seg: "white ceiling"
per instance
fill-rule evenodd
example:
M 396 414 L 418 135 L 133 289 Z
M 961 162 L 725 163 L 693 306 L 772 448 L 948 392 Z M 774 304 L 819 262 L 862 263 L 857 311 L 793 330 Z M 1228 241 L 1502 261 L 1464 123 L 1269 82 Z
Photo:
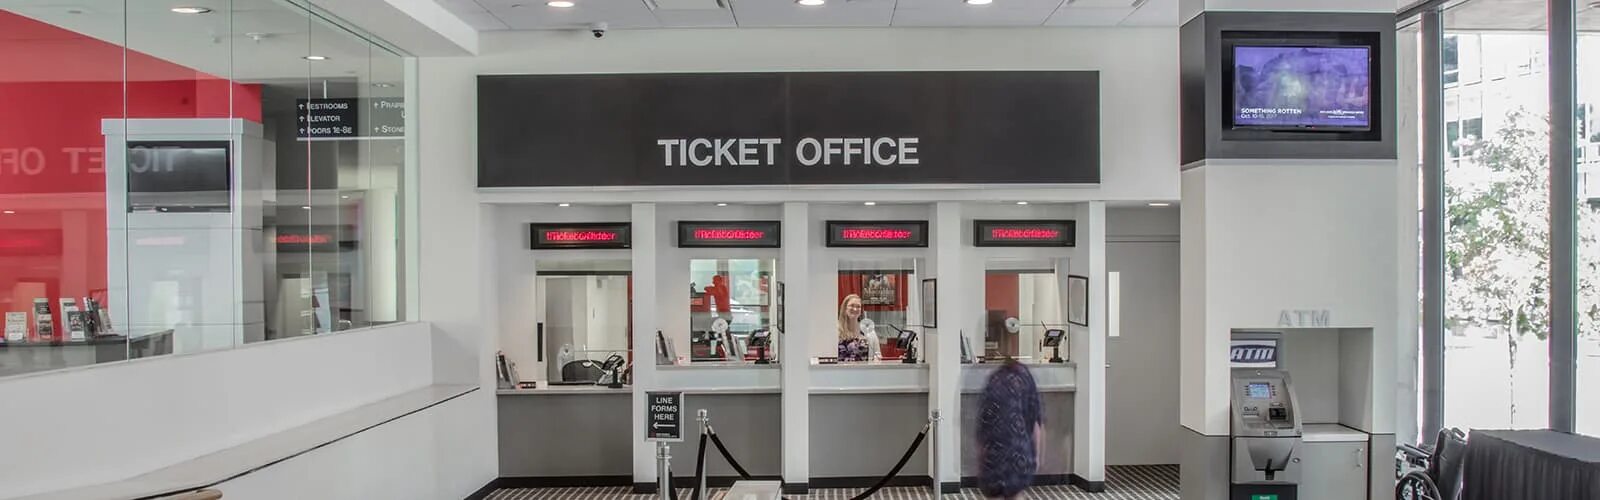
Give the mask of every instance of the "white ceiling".
M 878 27 L 1151 26 L 1176 26 L 1178 22 L 1178 0 L 994 0 L 990 5 L 967 5 L 961 0 L 829 0 L 825 5 L 812 7 L 798 5 L 792 0 L 573 0 L 577 6 L 563 9 L 546 6 L 545 0 L 436 0 L 440 5 L 481 31 L 518 30 L 580 29 L 602 21 L 614 29 L 697 28 Z

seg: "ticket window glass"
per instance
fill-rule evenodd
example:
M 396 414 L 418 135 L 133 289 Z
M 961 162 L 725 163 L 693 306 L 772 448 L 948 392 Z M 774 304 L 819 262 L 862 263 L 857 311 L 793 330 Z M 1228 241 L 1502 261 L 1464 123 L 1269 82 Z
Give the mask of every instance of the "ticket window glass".
M 906 353 L 896 344 L 902 330 L 913 329 L 921 324 L 918 297 L 923 268 L 921 259 L 906 258 L 898 259 L 841 260 L 837 276 L 837 301 L 839 312 L 838 324 L 829 331 L 843 338 L 839 330 L 849 330 L 853 327 L 871 342 L 871 350 L 868 354 L 868 360 L 898 360 Z M 853 309 L 847 303 L 853 300 L 860 300 L 860 316 L 851 316 Z M 863 323 L 867 325 L 865 333 L 860 330 Z
M 536 293 L 540 303 L 540 324 L 536 334 L 541 336 L 548 379 L 555 382 L 593 383 L 604 375 L 601 365 L 615 354 L 631 361 L 632 299 L 632 280 L 626 262 L 586 261 L 561 263 L 541 263 L 537 278 Z
M 1052 263 L 1043 261 L 991 261 L 986 264 L 984 283 L 984 341 L 980 351 L 986 360 L 1012 358 L 1025 362 L 1043 362 L 1052 355 L 1051 348 L 1042 346 L 1047 330 L 1065 328 L 1061 309 L 1060 284 Z
M 776 259 L 733 258 L 729 259 L 690 259 L 689 306 L 690 356 L 691 362 L 732 361 L 756 361 L 760 353 L 750 345 L 751 335 L 760 330 L 773 329 Z

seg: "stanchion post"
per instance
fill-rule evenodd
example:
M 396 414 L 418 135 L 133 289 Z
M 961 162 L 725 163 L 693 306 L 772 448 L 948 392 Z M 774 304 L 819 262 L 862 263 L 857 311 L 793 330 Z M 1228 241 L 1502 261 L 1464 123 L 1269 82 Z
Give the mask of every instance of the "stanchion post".
M 938 439 L 936 439 L 938 428 L 938 423 L 942 418 L 940 409 L 933 409 L 929 418 L 927 440 L 929 444 L 929 457 L 931 457 L 930 466 L 932 481 L 932 492 L 935 497 L 941 496 L 942 485 L 939 480 L 938 467 L 940 466 L 938 458 Z
M 677 500 L 671 496 L 670 473 L 670 447 L 664 442 L 657 441 L 658 483 L 658 498 L 661 500 Z
M 702 471 L 697 471 L 697 481 L 698 487 L 697 492 L 697 496 L 694 500 L 706 500 L 709 496 L 706 485 L 706 474 Z M 709 419 L 707 410 L 702 408 L 697 411 L 697 419 L 699 422 L 702 435 L 710 433 Z M 704 440 L 699 441 L 703 447 Z

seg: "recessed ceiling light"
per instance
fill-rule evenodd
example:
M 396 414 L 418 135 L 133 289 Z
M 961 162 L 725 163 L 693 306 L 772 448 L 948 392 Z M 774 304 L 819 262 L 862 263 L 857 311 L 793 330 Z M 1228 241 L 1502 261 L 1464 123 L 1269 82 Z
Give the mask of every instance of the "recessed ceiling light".
M 309 55 L 302 58 L 309 61 L 323 61 L 329 59 L 325 56 L 315 55 Z
M 1166 202 L 1150 202 L 1147 206 L 1154 207 L 1167 207 L 1171 205 L 1170 203 Z
M 721 207 L 725 207 L 729 205 L 726 203 L 717 203 L 716 206 Z
M 204 14 L 212 12 L 212 9 L 203 7 L 193 6 L 182 6 L 170 8 L 171 12 L 182 14 Z
M 341 195 L 341 199 L 348 199 L 351 197 L 348 195 Z
M 572 205 L 569 203 L 559 203 L 558 206 L 561 207 L 569 207 Z
M 1016 205 L 1027 205 L 1030 203 L 1026 201 L 1018 201 L 1017 200 Z
M 965 3 L 969 5 L 986 5 L 991 4 L 994 0 L 964 0 Z
M 796 0 L 796 3 L 802 6 L 820 6 L 825 4 L 825 0 Z
M 310 206 L 302 206 L 301 208 L 304 210 L 310 210 L 313 208 Z
M 547 2 L 547 6 L 554 8 L 570 8 L 575 6 L 575 2 L 568 0 L 551 0 Z
M 13 210 L 4 210 L 3 213 L 8 215 L 17 213 Z
M 876 202 L 872 201 L 871 201 L 864 202 L 864 205 L 867 206 L 875 206 L 876 204 Z

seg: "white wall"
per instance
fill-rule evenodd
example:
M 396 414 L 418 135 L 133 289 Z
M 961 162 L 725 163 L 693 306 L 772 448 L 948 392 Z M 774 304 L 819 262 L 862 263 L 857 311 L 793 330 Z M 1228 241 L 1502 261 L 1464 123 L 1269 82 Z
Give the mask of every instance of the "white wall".
M 0 498 L 121 480 L 213 452 L 434 383 L 431 356 L 432 330 L 428 324 L 408 323 L 322 336 L 296 338 L 196 354 L 152 358 L 0 380 L 0 401 L 4 402 L 9 431 L 0 434 L 0 472 Z
M 458 398 L 371 429 L 215 486 L 229 500 L 274 500 L 297 499 L 340 500 L 430 500 L 462 498 L 483 485 L 467 483 L 478 474 L 465 463 L 451 459 L 464 452 L 460 443 L 470 440 L 473 405 L 471 401 Z
M 477 120 L 472 80 L 458 77 L 471 71 L 469 59 L 428 59 L 418 63 L 418 116 L 420 199 L 418 204 L 419 272 L 419 317 L 434 324 L 436 331 L 433 348 L 435 379 L 442 382 L 476 384 L 484 389 L 462 397 L 469 409 L 461 419 L 465 430 L 452 457 L 461 466 L 455 496 L 464 497 L 498 476 L 495 383 L 491 362 L 494 347 L 493 332 L 497 332 L 501 321 L 487 303 L 495 298 L 494 274 L 492 232 L 485 227 L 493 214 L 489 207 L 479 207 L 475 195 L 476 177 L 473 173 L 476 143 L 468 127 Z
M 1226 435 L 1229 424 L 1227 343 L 1231 329 L 1276 329 L 1280 310 L 1330 310 L 1330 328 L 1371 328 L 1373 333 L 1371 392 L 1374 401 L 1362 430 L 1375 433 L 1393 433 L 1397 325 L 1401 306 L 1412 307 L 1413 296 L 1401 297 L 1396 282 L 1402 267 L 1398 261 L 1398 189 L 1394 161 L 1299 161 L 1213 163 L 1184 172 L 1182 350 L 1182 424 L 1205 435 Z

